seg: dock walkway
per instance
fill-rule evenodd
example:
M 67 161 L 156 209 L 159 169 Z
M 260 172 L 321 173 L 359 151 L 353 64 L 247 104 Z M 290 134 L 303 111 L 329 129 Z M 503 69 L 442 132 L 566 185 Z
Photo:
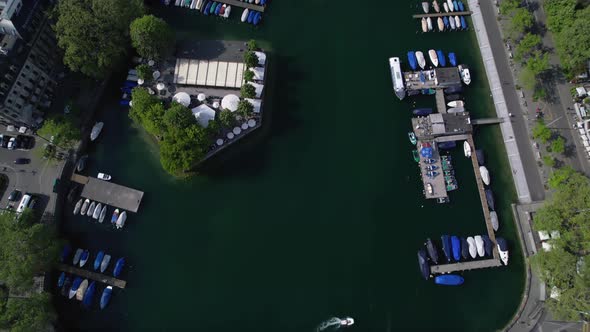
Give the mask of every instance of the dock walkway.
M 85 198 L 132 212 L 137 213 L 144 193 L 141 191 L 116 184 L 108 181 L 104 181 L 96 178 L 84 176 L 74 173 L 70 180 L 85 185 L 80 196 Z
M 102 274 L 87 270 L 61 263 L 62 264 L 58 264 L 58 270 L 59 270 L 88 279 L 90 279 L 116 287 L 123 289 L 126 287 L 126 281 L 122 280 Z
M 460 12 L 444 12 L 436 13 L 420 14 L 416 14 L 411 17 L 415 18 L 420 19 L 422 18 L 433 17 L 456 16 L 468 16 L 472 14 L 472 11 L 464 11 Z
M 222 3 L 229 5 L 238 7 L 247 8 L 251 10 L 259 11 L 260 12 L 264 12 L 266 7 L 246 2 L 242 2 L 237 0 L 223 0 Z
M 443 274 L 456 272 L 461 271 L 478 269 L 494 267 L 497 267 L 502 265 L 498 258 L 493 258 L 495 259 L 477 260 L 448 264 L 434 265 L 430 267 L 431 274 Z
M 447 112 L 446 104 L 445 102 L 444 93 L 443 89 L 436 89 L 436 96 L 435 94 L 436 99 L 436 103 L 438 112 L 442 114 L 446 114 Z
M 419 167 L 422 181 L 424 185 L 424 194 L 427 199 L 433 199 L 444 198 L 448 197 L 446 186 L 444 178 L 442 167 L 441 159 L 439 154 L 438 149 L 434 148 L 432 158 L 436 160 L 434 164 L 428 164 L 424 161 L 428 158 L 425 158 L 420 155 Z M 428 177 L 426 167 L 430 165 L 437 167 L 436 172 L 440 174 L 432 178 Z M 425 142 L 418 141 L 417 146 L 419 152 L 422 143 L 429 143 L 432 145 L 436 144 L 431 141 L 423 141 Z M 432 188 L 432 194 L 429 193 L 427 187 L 428 184 L 430 184 Z
M 473 125 L 480 125 L 495 124 L 499 124 L 504 122 L 504 119 L 500 118 L 484 118 L 480 119 L 473 119 L 471 120 Z

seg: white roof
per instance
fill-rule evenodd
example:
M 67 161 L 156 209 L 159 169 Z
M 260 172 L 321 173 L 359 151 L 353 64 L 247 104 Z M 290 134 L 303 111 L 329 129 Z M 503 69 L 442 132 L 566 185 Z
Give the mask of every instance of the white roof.
M 257 80 L 264 80 L 264 68 L 262 67 L 253 67 L 248 69 L 254 73 L 254 79 Z
M 255 50 L 254 54 L 258 57 L 259 61 L 259 65 L 265 65 L 266 61 L 266 54 L 262 52 L 256 51 Z
M 192 85 L 198 85 L 222 87 L 235 88 L 240 88 L 243 82 L 243 73 L 246 68 L 244 63 L 234 62 L 217 61 L 177 58 L 175 68 L 173 82 L 177 84 Z
M 249 82 L 250 85 L 254 86 L 256 93 L 256 98 L 260 98 L 262 94 L 264 86 L 265 85 L 253 82 Z
M 550 236 L 548 232 L 546 231 L 538 231 L 538 234 L 541 241 L 544 241 L 550 239 Z
M 239 97 L 233 94 L 229 94 L 225 96 L 224 96 L 221 102 L 221 105 L 222 109 L 227 109 L 233 112 L 237 110 L 239 101 Z
M 253 112 L 254 111 L 256 113 L 260 113 L 261 105 L 261 100 L 259 99 L 254 99 L 246 98 L 246 100 L 252 104 L 254 108 Z
M 173 98 L 173 101 L 175 101 L 187 107 L 190 105 L 190 96 L 188 93 L 184 92 L 180 92 L 176 94 L 175 94 Z
M 544 251 L 551 251 L 552 249 L 552 245 L 550 243 L 546 242 L 542 242 L 542 247 Z
M 576 90 L 579 97 L 584 97 L 586 94 L 587 93 L 585 88 L 583 87 L 577 87 Z
M 204 104 L 202 104 L 192 109 L 193 114 L 201 127 L 207 128 L 208 126 L 209 121 L 214 120 L 215 116 L 215 111 L 208 106 Z

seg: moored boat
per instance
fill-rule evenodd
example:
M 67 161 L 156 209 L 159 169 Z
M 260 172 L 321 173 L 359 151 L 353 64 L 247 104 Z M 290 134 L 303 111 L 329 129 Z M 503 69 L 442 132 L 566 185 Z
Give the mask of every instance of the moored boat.
M 479 169 L 482 180 L 485 185 L 489 185 L 490 183 L 490 177 L 489 172 L 485 166 L 480 166 Z
M 439 285 L 454 286 L 458 286 L 463 284 L 464 282 L 464 278 L 458 275 L 448 274 L 444 275 L 442 275 L 436 276 L 434 280 L 435 284 Z
M 454 141 L 446 141 L 448 142 L 444 142 L 438 143 L 438 148 L 441 149 L 446 150 L 451 149 L 456 147 L 456 142 Z
M 69 256 L 71 253 L 72 248 L 68 245 L 66 244 L 63 248 L 60 255 L 60 262 L 64 262 Z
M 94 282 L 93 280 L 88 287 L 85 293 L 83 298 L 82 303 L 84 307 L 88 308 L 91 306 L 93 297 L 95 292 L 96 284 L 95 280 Z
M 423 51 L 416 51 L 415 54 L 418 64 L 420 67 L 420 68 L 424 69 L 426 65 L 426 63 L 424 55 L 422 52 Z
M 409 140 L 412 145 L 416 145 L 417 141 L 415 134 L 412 132 L 408 132 L 408 136 Z
M 105 254 L 103 259 L 102 260 L 100 267 L 100 272 L 103 273 L 105 272 L 110 262 L 111 258 L 111 256 L 107 254 Z
M 447 110 L 447 113 L 460 113 L 465 112 L 465 108 L 463 107 L 452 107 Z
M 420 116 L 425 116 L 430 114 L 434 111 L 433 110 L 432 108 L 417 108 L 413 110 L 412 111 L 413 115 Z
M 447 3 L 443 1 L 443 10 L 447 13 L 449 12 L 449 8 Z
M 443 22 L 445 26 L 446 29 L 449 29 L 450 27 L 449 21 L 447 17 L 445 16 L 443 16 Z
M 482 235 L 482 239 L 484 243 L 484 251 L 486 256 L 491 257 L 492 255 L 493 248 L 493 244 L 490 239 L 487 235 Z
M 66 277 L 65 272 L 62 272 L 59 277 L 58 280 L 58 288 L 61 288 L 64 284 Z
M 448 55 L 449 57 L 449 61 L 452 67 L 453 66 L 457 66 L 457 62 L 455 53 L 454 52 L 450 52 Z
M 99 251 L 94 261 L 93 266 L 94 270 L 98 270 L 100 267 L 101 263 L 104 258 L 104 253 L 103 251 Z
M 69 276 L 66 276 L 63 286 L 61 288 L 60 292 L 62 296 L 67 296 L 70 289 L 71 288 L 72 280 Z
M 84 250 L 80 257 L 79 266 L 82 267 L 85 265 L 89 258 L 89 252 L 88 250 Z
M 452 250 L 453 257 L 455 261 L 460 261 L 461 255 L 461 248 L 460 239 L 456 236 L 451 236 L 451 240 Z
M 84 251 L 83 249 L 79 248 L 78 248 L 75 253 L 72 261 L 73 263 L 73 265 L 78 265 L 81 256 Z
M 508 249 L 508 245 L 505 239 L 501 237 L 497 237 L 496 240 L 497 245 L 500 257 L 500 258 L 505 265 L 508 265 L 509 254 Z
M 84 279 L 78 288 L 76 292 L 76 298 L 78 301 L 82 301 L 88 287 L 89 281 L 88 283 L 88 279 Z
M 102 207 L 102 203 L 99 202 L 96 206 L 92 215 L 92 218 L 96 220 L 99 218 Z
M 427 255 L 425 250 L 424 249 L 420 249 L 417 256 L 418 258 L 419 267 L 422 275 L 425 280 L 428 280 L 430 275 L 430 268 L 429 264 L 427 260 Z
M 420 161 L 420 157 L 418 152 L 417 150 L 413 150 L 412 152 L 413 158 L 416 162 L 419 162 Z
M 457 11 L 455 12 L 459 11 L 459 9 L 458 4 L 456 0 L 453 0 L 453 7 L 454 11 Z
M 479 257 L 484 257 L 485 252 L 483 240 L 481 236 L 479 235 L 475 235 L 474 238 L 477 251 Z
M 463 107 L 465 105 L 464 101 L 460 100 L 455 100 L 447 103 L 447 106 L 452 107 Z
M 85 215 L 87 211 L 88 207 L 90 203 L 90 200 L 88 199 L 86 199 L 83 204 L 81 208 L 81 215 Z
M 101 296 L 100 305 L 101 310 L 105 308 L 108 304 L 110 300 L 113 288 L 111 287 L 113 286 L 107 286 L 104 290 Z
M 432 49 L 428 51 L 429 57 L 432 64 L 436 67 L 438 67 L 439 64 L 437 55 L 435 50 Z
M 249 14 L 249 10 L 247 7 L 243 12 L 241 16 L 241 22 L 246 22 L 247 19 Z
M 451 240 L 450 236 L 446 235 L 442 235 L 441 238 L 443 247 L 443 251 L 446 257 L 448 262 L 451 262 L 452 256 L 452 251 L 451 253 L 452 247 Z
M 496 211 L 490 211 L 490 217 L 492 226 L 495 232 L 496 231 L 497 231 L 499 227 L 499 220 Z
M 433 192 L 433 187 L 431 183 L 426 183 L 425 189 L 426 187 L 426 193 L 427 191 L 428 195 L 433 195 L 434 191 Z
M 440 17 L 438 17 L 437 22 L 438 28 L 440 32 L 443 32 L 445 27 L 444 24 L 444 22 L 442 18 Z
M 456 27 L 454 19 L 452 16 L 449 16 L 448 18 L 450 26 L 450 27 L 452 30 L 456 29 Z
M 71 299 L 76 295 L 77 290 L 78 290 L 81 283 L 82 283 L 82 279 L 80 277 L 76 277 L 72 283 L 71 287 L 69 291 L 68 298 Z
M 428 14 L 429 12 L 429 3 L 427 2 L 422 2 L 422 8 L 425 14 Z
M 436 264 L 438 264 L 438 262 L 439 258 L 437 249 L 435 245 L 431 239 L 429 238 L 427 238 L 425 245 L 427 249 L 428 254 L 431 260 Z
M 76 167 L 77 172 L 79 172 L 83 171 L 86 165 L 86 162 L 88 158 L 88 155 L 83 155 L 79 160 Z
M 414 51 L 408 51 L 407 53 L 407 57 L 409 65 L 412 70 L 416 70 L 417 68 L 417 63 Z
M 485 189 L 486 199 L 488 203 L 488 205 L 491 211 L 495 211 L 495 207 L 493 193 L 491 189 Z
M 427 22 L 426 18 L 422 18 L 421 21 L 421 27 L 423 32 L 427 32 L 428 31 Z
M 479 149 L 475 151 L 476 153 L 477 160 L 479 165 L 481 166 L 485 164 L 485 158 L 484 151 L 480 149 Z
M 103 122 L 96 122 L 91 131 L 90 137 L 91 141 L 93 141 L 97 139 L 103 128 L 104 124 Z
M 111 223 L 114 224 L 115 224 L 119 216 L 119 209 L 115 209 L 111 218 Z
M 251 10 L 247 18 L 247 23 L 252 23 L 256 12 L 252 10 L 252 12 Z
M 460 19 L 459 16 L 454 16 L 455 25 L 457 29 L 460 29 L 461 27 Z
M 474 260 L 477 256 L 477 250 L 475 240 L 474 238 L 470 236 L 470 237 L 467 238 L 467 242 L 469 247 L 469 253 L 470 255 Z
M 438 2 L 435 0 L 432 3 L 433 9 L 434 9 L 436 13 L 439 13 L 440 12 L 440 8 Z
M 452 94 L 450 95 L 446 95 L 445 97 L 448 101 L 452 101 L 461 100 L 463 98 L 462 95 L 458 94 Z
M 90 204 L 90 205 L 86 214 L 88 216 L 92 216 L 93 213 L 95 208 L 96 204 L 93 200 Z
M 468 26 L 466 20 L 464 16 L 461 16 L 460 18 L 461 28 L 465 30 L 466 28 L 467 30 Z
M 465 238 L 463 237 L 461 237 L 461 254 L 463 259 L 465 260 L 469 259 L 469 246 Z
M 469 85 L 471 82 L 470 72 L 468 68 L 463 65 L 459 65 L 458 67 L 462 81 L 467 85 Z
M 232 8 L 230 4 L 229 6 L 227 6 L 223 15 L 224 18 L 228 18 L 230 16 L 231 10 Z
M 458 1 L 459 12 L 460 11 L 462 12 L 465 11 L 465 9 L 464 5 L 462 1 Z
M 470 144 L 469 145 L 468 141 L 464 141 L 464 145 L 463 143 L 464 149 L 464 155 L 467 157 L 471 157 L 471 154 L 472 152 Z
M 395 57 L 391 57 L 393 58 L 389 58 L 389 61 L 394 90 L 395 94 L 400 100 L 404 99 L 405 95 L 406 95 L 400 63 L 399 58 Z
M 119 277 L 123 269 L 125 263 L 125 259 L 123 257 L 118 259 L 113 270 L 113 276 L 115 277 Z
M 112 176 L 104 173 L 98 173 L 97 178 L 102 180 L 107 181 L 111 180 Z
M 105 204 L 102 209 L 99 216 L 99 223 L 102 223 L 104 220 L 106 216 L 107 210 L 107 205 Z
M 428 31 L 432 31 L 433 27 L 432 23 L 432 19 L 429 17 L 425 20 L 427 21 L 427 25 Z
M 77 202 L 73 211 L 73 214 L 76 215 L 78 214 L 81 208 L 83 202 L 83 198 L 80 198 L 78 202 Z
M 119 216 L 116 222 L 116 228 L 119 229 L 124 227 L 127 216 L 126 211 L 123 211 Z
M 436 51 L 439 63 L 441 67 L 445 67 L 446 65 L 446 59 L 443 51 L 442 50 L 438 50 Z M 442 21 L 442 19 L 440 18 L 438 19 Z M 443 24 L 444 26 L 444 23 Z

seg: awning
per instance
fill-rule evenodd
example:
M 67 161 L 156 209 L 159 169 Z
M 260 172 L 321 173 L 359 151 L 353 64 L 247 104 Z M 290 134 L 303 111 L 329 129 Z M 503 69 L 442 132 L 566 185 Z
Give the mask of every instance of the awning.
M 255 99 L 247 98 L 245 99 L 253 105 L 253 112 L 256 113 L 260 113 L 261 107 L 261 100 L 259 99 Z

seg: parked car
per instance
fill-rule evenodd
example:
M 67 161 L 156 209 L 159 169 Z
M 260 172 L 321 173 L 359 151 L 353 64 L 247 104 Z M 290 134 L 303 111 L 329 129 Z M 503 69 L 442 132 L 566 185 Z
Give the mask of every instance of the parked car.
M 3 135 L 3 138 L 0 143 L 1 145 L 1 147 L 6 148 L 8 147 L 9 139 L 10 141 L 11 136 L 7 135 Z
M 11 137 L 9 141 L 7 147 L 10 150 L 14 150 L 16 147 L 16 139 L 15 137 Z
M 14 164 L 21 165 L 25 164 L 29 164 L 31 161 L 30 159 L 26 158 L 17 158 L 14 162 Z
M 8 198 L 9 201 L 16 201 L 20 198 L 21 194 L 21 192 L 20 191 L 15 189 L 10 194 Z

